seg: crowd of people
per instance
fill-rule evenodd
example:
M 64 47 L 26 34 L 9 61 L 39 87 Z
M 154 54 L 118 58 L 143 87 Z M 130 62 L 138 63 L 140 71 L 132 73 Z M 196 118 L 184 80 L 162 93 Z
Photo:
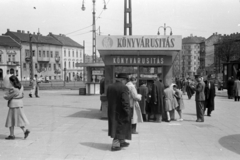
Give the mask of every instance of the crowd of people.
M 195 81 L 189 78 L 183 81 L 176 79 L 175 83 L 164 85 L 160 79 L 160 75 L 156 78 L 152 84 L 148 86 L 147 81 L 139 81 L 139 88 L 136 84 L 138 80 L 134 77 L 130 77 L 126 74 L 119 74 L 116 82 L 108 86 L 107 90 L 108 110 L 108 122 L 109 128 L 108 135 L 113 138 L 112 151 L 116 151 L 121 150 L 122 147 L 126 147 L 130 144 L 124 140 L 131 140 L 131 134 L 138 134 L 137 129 L 137 123 L 140 123 L 144 121 L 153 121 L 159 123 L 163 121 L 169 122 L 174 121 L 183 121 L 182 112 L 184 108 L 183 94 L 187 93 L 189 100 L 195 94 L 197 122 L 204 122 L 204 114 L 207 110 L 207 115 L 211 117 L 211 113 L 214 109 L 215 85 L 210 74 L 207 76 L 207 80 L 203 81 L 203 77 L 196 75 L 195 77 Z M 179 115 L 179 119 L 175 119 L 175 110 Z

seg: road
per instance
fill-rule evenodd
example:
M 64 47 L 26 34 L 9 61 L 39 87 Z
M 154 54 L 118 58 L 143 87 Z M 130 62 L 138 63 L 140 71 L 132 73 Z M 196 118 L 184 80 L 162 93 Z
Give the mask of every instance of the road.
M 138 124 L 137 130 L 139 134 L 133 136 L 129 147 L 117 152 L 110 152 L 112 139 L 107 136 L 108 127 L 107 120 L 101 119 L 99 96 L 79 96 L 77 90 L 55 90 L 53 91 L 45 90 L 40 92 L 40 99 L 25 97 L 24 102 L 25 105 L 24 110 L 31 124 L 28 126 L 31 132 L 27 140 L 23 140 L 23 132 L 18 128 L 15 129 L 15 133 L 16 139 L 12 141 L 5 140 L 5 137 L 9 135 L 9 130 L 4 126 L 8 109 L 6 106 L 7 102 L 2 98 L 0 100 L 0 160 L 227 160 L 240 160 L 240 102 L 235 102 L 223 96 L 216 98 L 216 110 L 212 112 L 212 117 L 205 117 L 205 123 L 199 123 L 195 122 L 196 118 L 195 99 L 188 100 L 184 95 L 185 110 L 183 112 L 183 122 L 158 123 L 148 122 Z M 4 92 L 0 90 L 0 97 L 3 97 Z M 25 95 L 28 95 L 28 91 L 25 91 Z

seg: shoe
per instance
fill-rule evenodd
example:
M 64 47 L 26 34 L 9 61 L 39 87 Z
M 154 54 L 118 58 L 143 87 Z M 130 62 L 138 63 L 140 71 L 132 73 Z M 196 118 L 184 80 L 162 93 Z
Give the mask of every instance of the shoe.
M 121 147 L 111 147 L 111 151 L 117 151 L 121 150 Z
M 24 132 L 24 138 L 25 140 L 28 136 L 30 132 L 31 131 L 27 130 Z
M 196 120 L 196 122 L 204 122 L 204 120 Z
M 171 120 L 166 120 L 166 122 L 171 122 Z
M 36 98 L 41 98 L 38 96 L 36 96 Z
M 211 117 L 211 115 L 209 113 L 207 116 Z
M 15 138 L 15 136 L 12 136 L 10 135 L 4 139 L 9 140 L 14 140 Z
M 122 143 L 120 143 L 120 147 L 127 147 L 131 144 L 130 143 L 124 142 Z
M 138 132 L 134 131 L 132 131 L 132 134 L 138 134 Z
M 33 95 L 29 94 L 29 97 L 32 98 L 32 96 Z

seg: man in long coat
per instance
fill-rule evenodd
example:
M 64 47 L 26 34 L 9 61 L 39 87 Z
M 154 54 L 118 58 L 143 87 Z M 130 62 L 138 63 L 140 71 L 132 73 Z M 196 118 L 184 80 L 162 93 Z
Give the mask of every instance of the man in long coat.
M 160 80 L 160 76 L 159 74 L 157 78 L 156 78 L 152 87 L 151 99 L 150 101 L 153 113 L 154 115 L 155 113 L 156 118 L 156 122 L 161 122 L 164 114 L 165 112 L 163 100 L 164 92 L 164 87 L 163 83 L 158 80 Z
M 204 110 L 205 96 L 204 92 L 205 88 L 205 84 L 202 80 L 202 79 L 203 78 L 198 75 L 195 76 L 197 83 L 196 87 L 192 87 L 196 92 L 195 98 L 196 104 L 197 119 L 196 122 L 204 122 Z
M 148 97 L 149 91 L 148 93 L 147 83 L 146 81 L 142 81 L 140 84 L 140 86 L 138 90 L 139 94 L 143 95 L 142 96 L 141 102 L 140 100 L 139 103 L 141 110 L 143 118 L 144 121 L 148 121 L 148 117 L 147 115 L 146 108 L 147 102 L 149 98 Z
M 116 82 L 108 86 L 107 92 L 108 108 L 108 126 L 109 130 L 108 131 L 108 135 L 112 138 L 113 138 L 112 148 L 111 149 L 112 151 L 116 151 L 121 150 L 121 147 L 126 147 L 130 144 L 124 141 L 126 140 L 124 139 L 131 140 L 131 113 L 129 97 L 129 91 L 126 85 L 127 79 L 126 81 L 127 75 L 122 74 L 122 75 L 119 74 L 118 78 L 119 78 Z
M 205 105 L 204 112 L 207 108 L 207 116 L 211 116 L 211 113 L 214 109 L 214 99 L 216 94 L 215 91 L 215 86 L 213 82 L 211 80 L 211 75 L 208 75 L 207 80 L 205 82 L 205 92 L 204 90 L 205 96 Z
M 237 77 L 234 83 L 234 93 L 235 101 L 239 101 L 240 99 L 240 79 L 239 81 L 240 77 Z

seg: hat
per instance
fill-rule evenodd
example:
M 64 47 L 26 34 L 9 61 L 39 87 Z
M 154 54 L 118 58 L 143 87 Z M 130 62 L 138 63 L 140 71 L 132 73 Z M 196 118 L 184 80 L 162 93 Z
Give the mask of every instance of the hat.
M 123 78 L 128 79 L 129 78 L 128 74 L 124 73 L 118 73 L 120 74 L 116 74 L 116 78 Z
M 210 74 L 206 77 L 208 78 L 212 78 L 212 75 Z
M 195 75 L 195 79 L 200 78 L 202 76 L 198 75 Z

